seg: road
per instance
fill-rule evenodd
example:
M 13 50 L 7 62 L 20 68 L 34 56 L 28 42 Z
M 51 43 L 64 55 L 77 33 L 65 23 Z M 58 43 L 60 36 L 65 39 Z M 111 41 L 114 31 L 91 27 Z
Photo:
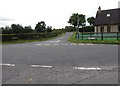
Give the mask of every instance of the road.
M 68 42 L 67 39 L 73 34 L 71 33 L 66 33 L 65 35 L 51 40 L 40 42 L 27 43 L 17 44 L 3 45 L 2 48 L 2 64 L 0 64 L 1 67 L 2 65 L 2 83 L 5 84 L 117 84 L 118 82 L 118 45 L 100 44 L 77 44 Z

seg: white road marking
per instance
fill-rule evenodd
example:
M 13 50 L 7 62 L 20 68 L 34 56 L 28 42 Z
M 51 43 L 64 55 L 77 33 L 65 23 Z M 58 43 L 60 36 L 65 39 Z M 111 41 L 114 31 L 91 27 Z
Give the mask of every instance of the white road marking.
M 48 68 L 52 68 L 52 66 L 42 65 L 32 65 L 30 66 L 34 68 L 35 66 L 35 68 L 39 67 Z
M 119 46 L 117 45 L 112 45 L 115 46 Z
M 60 39 L 65 38 L 63 37 L 59 38 L 57 39 Z
M 51 44 L 44 44 L 45 46 L 49 46 Z
M 118 66 L 114 66 L 110 67 L 112 66 L 108 67 L 110 66 L 106 66 L 104 67 L 100 68 L 102 67 L 73 67 L 73 69 L 78 70 L 99 70 L 97 71 L 102 70 L 112 70 L 116 68 L 118 68 Z M 47 65 L 30 65 L 30 67 L 35 68 L 53 68 L 53 66 Z M 4 66 L 13 67 L 16 65 L 14 64 L 10 64 L 0 63 L 0 66 Z
M 86 44 L 87 45 L 95 45 L 93 44 L 88 44 L 90 43 Z
M 0 64 L 0 66 L 10 66 L 14 67 L 16 65 L 14 64 Z
M 69 45 L 78 45 L 76 43 L 72 43 Z
M 77 44 L 80 45 L 86 45 L 84 44 Z
M 69 45 L 67 43 L 63 43 L 62 45 Z
M 83 67 L 73 67 L 73 69 L 84 70 L 103 70 L 101 68 L 97 67 L 98 68 L 93 67 L 89 68 Z
M 61 41 L 59 40 L 55 42 L 57 42 L 57 43 Z
M 46 42 L 51 42 L 52 43 L 56 41 L 48 41 Z
M 41 44 L 35 44 L 39 46 L 39 45 L 43 45 Z
M 60 45 L 58 44 L 51 44 L 54 45 Z
M 56 40 L 58 41 L 48 41 L 46 42 L 56 43 L 60 42 L 60 40 Z
M 69 44 L 65 43 L 60 44 L 63 45 L 96 45 L 94 44 L 88 44 L 90 43 L 84 44 L 79 44 L 73 43 Z M 43 45 L 47 46 L 50 45 L 60 45 L 58 44 L 34 44 L 38 46 Z M 60 42 L 60 40 L 56 41 L 52 41 L 50 42 L 55 42 L 56 43 Z

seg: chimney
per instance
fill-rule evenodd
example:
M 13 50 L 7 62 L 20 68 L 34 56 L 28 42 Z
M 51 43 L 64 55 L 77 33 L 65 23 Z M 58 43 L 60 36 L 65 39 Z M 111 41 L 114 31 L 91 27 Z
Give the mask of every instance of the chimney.
M 101 11 L 101 6 L 99 6 L 98 9 L 98 13 L 102 12 Z

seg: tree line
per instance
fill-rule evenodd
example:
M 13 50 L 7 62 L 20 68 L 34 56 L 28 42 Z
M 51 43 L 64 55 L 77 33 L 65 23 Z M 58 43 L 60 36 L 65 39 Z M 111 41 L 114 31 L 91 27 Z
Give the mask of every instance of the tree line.
M 50 32 L 52 31 L 52 26 L 46 26 L 45 22 L 43 21 L 39 22 L 38 21 L 38 25 L 37 23 L 35 29 L 34 28 L 33 30 L 31 26 L 27 26 L 23 27 L 22 25 L 18 24 L 13 24 L 9 27 L 10 26 L 2 27 L 0 29 L 2 30 L 2 34 L 14 34 L 27 33 L 37 33 Z

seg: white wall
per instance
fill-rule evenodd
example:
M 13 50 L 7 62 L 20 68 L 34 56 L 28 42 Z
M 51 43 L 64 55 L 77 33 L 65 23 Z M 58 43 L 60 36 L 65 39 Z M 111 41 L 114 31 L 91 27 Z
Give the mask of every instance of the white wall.
M 118 25 L 111 25 L 111 32 L 118 32 Z M 98 32 L 96 31 L 101 32 L 100 28 L 101 30 L 101 26 L 95 26 L 95 32 Z M 107 32 L 107 25 L 105 25 L 104 28 L 104 32 Z M 98 30 L 97 31 L 97 29 L 98 29 Z

